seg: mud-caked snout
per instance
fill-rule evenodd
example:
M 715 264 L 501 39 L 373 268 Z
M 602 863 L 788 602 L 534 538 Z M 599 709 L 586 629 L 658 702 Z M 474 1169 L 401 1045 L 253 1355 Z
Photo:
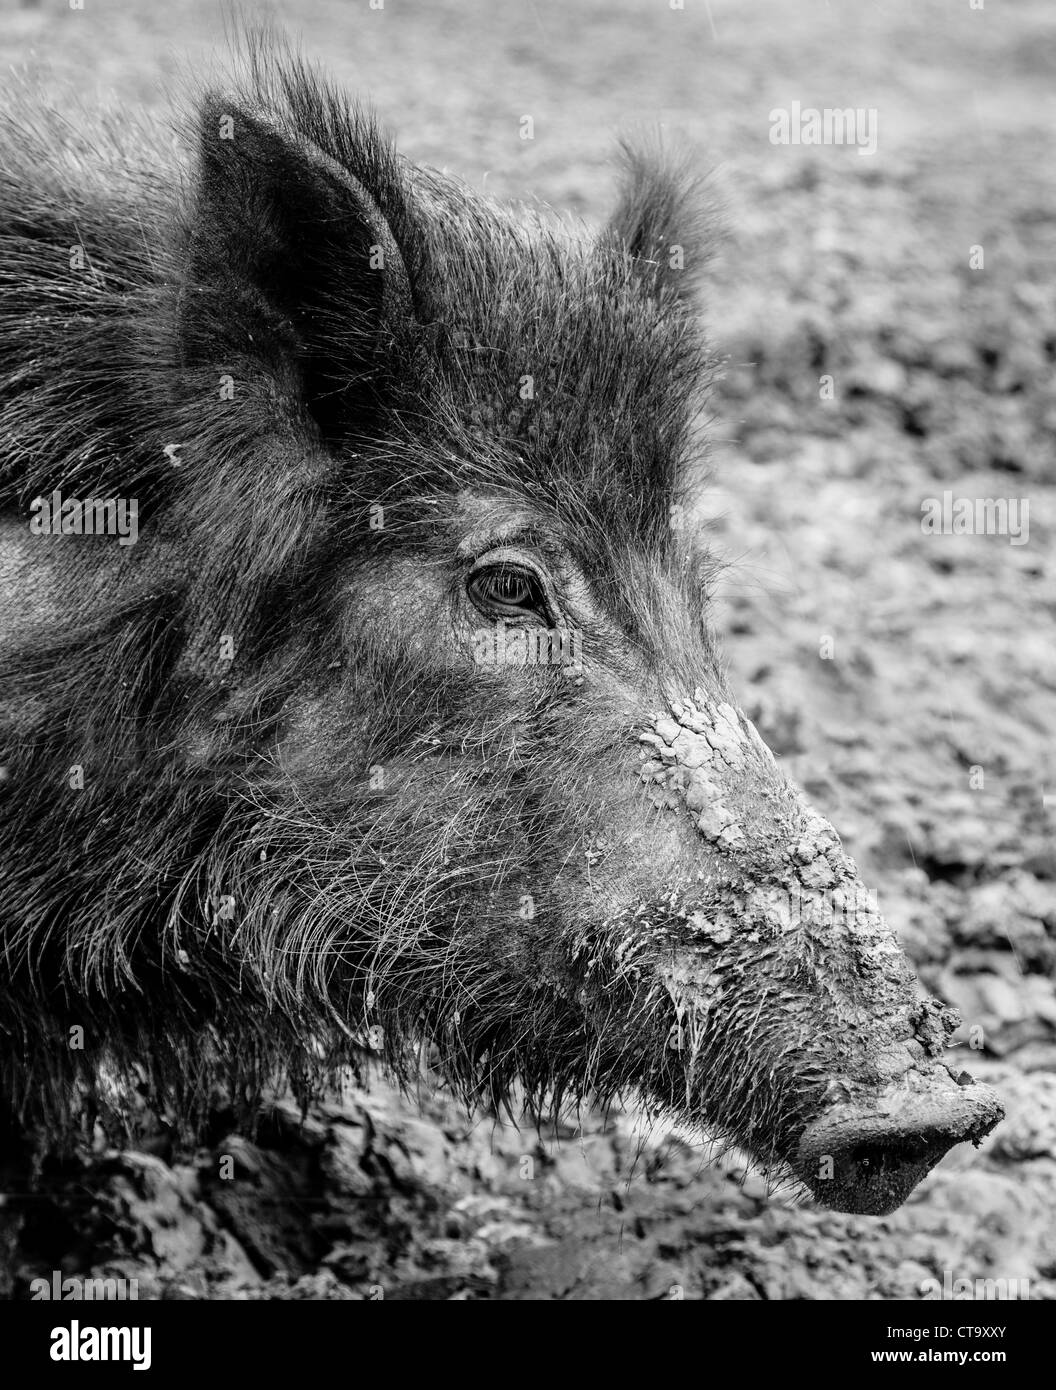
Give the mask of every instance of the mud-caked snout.
M 964 1074 L 958 1082 L 941 1067 L 925 1078 L 905 1077 L 874 1098 L 845 1102 L 826 1111 L 805 1130 L 791 1166 L 822 1204 L 839 1211 L 875 1215 L 889 1214 L 902 1204 L 913 1189 L 952 1147 L 967 1140 L 977 1144 L 1004 1116 L 1003 1106 L 990 1087 L 970 1081 Z
M 999 1100 L 987 1087 L 953 1075 L 942 1060 L 959 1019 L 938 1001 L 924 998 L 900 944 L 830 824 L 790 785 L 744 712 L 698 688 L 691 699 L 672 700 L 671 717 L 657 716 L 639 739 L 644 748 L 640 775 L 655 805 L 678 825 L 681 878 L 654 909 L 640 915 L 662 947 L 657 972 L 675 1015 L 666 1047 L 682 1061 L 687 1104 L 706 1130 L 724 1132 L 766 1166 L 787 1165 L 821 1202 L 837 1210 L 880 1215 L 894 1210 L 953 1146 L 983 1138 L 1004 1116 Z

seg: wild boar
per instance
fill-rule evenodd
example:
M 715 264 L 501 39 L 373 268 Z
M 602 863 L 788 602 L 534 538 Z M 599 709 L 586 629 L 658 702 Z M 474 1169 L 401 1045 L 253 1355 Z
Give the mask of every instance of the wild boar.
M 0 1002 L 4 1102 L 19 1124 L 61 1134 L 79 1105 L 134 1067 L 193 1124 L 216 1083 L 249 1097 L 280 1071 L 308 1089 L 369 1047 L 406 1078 L 425 1045 L 468 1103 L 632 1096 L 711 1135 L 723 1135 L 836 1209 L 890 1212 L 953 1143 L 983 1136 L 1002 1115 L 994 1094 L 943 1062 L 954 1014 L 919 994 L 909 964 L 833 829 L 794 789 L 730 692 L 709 614 L 713 566 L 691 526 L 707 392 L 718 370 L 695 297 L 711 227 L 693 163 L 647 147 L 625 151 L 623 188 L 609 223 L 595 232 L 495 202 L 397 155 L 372 118 L 294 58 L 259 49 L 229 91 L 204 95 L 188 161 L 141 126 L 84 128 L 14 98 L 4 120 L 0 210 L 0 927 L 6 972 Z

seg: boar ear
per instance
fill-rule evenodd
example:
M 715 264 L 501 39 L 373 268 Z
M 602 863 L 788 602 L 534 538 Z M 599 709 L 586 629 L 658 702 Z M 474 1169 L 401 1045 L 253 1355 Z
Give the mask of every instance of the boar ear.
M 250 356 L 288 380 L 290 372 L 305 404 L 325 433 L 340 429 L 367 407 L 383 373 L 386 350 L 411 304 L 407 272 L 389 226 L 369 193 L 350 173 L 311 142 L 273 127 L 264 118 L 210 95 L 201 107 L 198 178 L 189 238 L 189 284 L 181 297 L 178 326 L 180 355 L 185 364 L 232 363 Z
M 672 150 L 656 136 L 651 139 L 620 140 L 621 183 L 617 204 L 602 238 L 604 244 L 630 255 L 645 289 L 654 295 L 666 290 L 687 299 L 693 298 L 719 238 L 719 217 L 705 195 L 705 178 L 700 169 L 700 155 L 687 146 Z

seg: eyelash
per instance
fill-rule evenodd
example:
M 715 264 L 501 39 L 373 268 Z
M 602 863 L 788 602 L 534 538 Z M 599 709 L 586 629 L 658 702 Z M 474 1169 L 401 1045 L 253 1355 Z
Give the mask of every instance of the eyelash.
M 508 562 L 497 562 L 491 565 L 483 565 L 468 577 L 467 592 L 471 601 L 485 616 L 534 614 L 544 620 L 549 616 L 540 580 L 531 569 Z M 514 588 L 513 596 L 508 591 L 512 584 Z

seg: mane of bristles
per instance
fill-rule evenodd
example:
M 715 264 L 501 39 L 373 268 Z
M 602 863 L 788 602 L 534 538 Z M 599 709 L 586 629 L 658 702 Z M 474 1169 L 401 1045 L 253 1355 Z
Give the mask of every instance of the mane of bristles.
M 349 1061 L 374 1021 L 382 1024 L 387 1061 L 406 1076 L 409 1040 L 443 1038 L 453 1081 L 469 1099 L 597 1093 L 604 1102 L 660 1072 L 661 1090 L 679 1093 L 682 1062 L 664 1047 L 670 1010 L 641 1015 L 631 931 L 581 943 L 615 986 L 590 1038 L 575 1014 L 535 991 L 499 995 L 503 944 L 499 909 L 489 921 L 488 887 L 513 871 L 507 832 L 516 816 L 518 865 L 544 873 L 582 827 L 546 818 L 513 775 L 467 773 L 434 805 L 377 796 L 361 781 L 343 786 L 341 803 L 291 801 L 290 780 L 268 756 L 289 694 L 322 679 L 339 652 L 325 589 L 356 517 L 381 500 L 392 516 L 384 543 L 430 555 L 436 519 L 463 488 L 528 499 L 558 515 L 584 571 L 614 590 L 632 551 L 646 576 L 675 568 L 668 516 L 697 455 L 701 404 L 715 364 L 681 293 L 649 264 L 678 228 L 692 228 L 693 176 L 670 168 L 625 197 L 618 215 L 636 230 L 592 239 L 534 213 L 496 206 L 447 177 L 402 162 L 370 115 L 281 48 L 250 40 L 230 100 L 317 147 L 369 190 L 402 252 L 415 308 L 394 346 L 387 410 L 369 426 L 351 409 L 325 444 L 293 413 L 274 444 L 276 386 L 261 363 L 239 362 L 247 404 L 236 414 L 216 402 L 215 373 L 184 370 L 176 341 L 196 184 L 166 137 L 38 113 L 29 97 L 13 98 L 0 129 L 0 508 L 21 513 L 37 495 L 138 497 L 141 522 L 186 562 L 113 587 L 7 654 L 0 696 L 0 756 L 14 776 L 0 792 L 0 846 L 35 845 L 34 856 L 0 854 L 0 928 L 7 980 L 0 1022 L 11 1041 L 0 1086 L 12 1105 L 59 1133 L 105 1063 L 195 1124 L 217 1079 L 249 1102 L 281 1070 L 306 1090 Z M 376 699 L 376 730 L 355 754 L 364 767 L 393 756 L 393 733 L 430 756 L 455 752 L 474 723 L 458 669 L 430 674 L 412 654 L 363 641 L 349 698 Z M 557 700 L 542 697 L 533 778 L 592 778 L 607 756 L 599 741 L 563 721 Z M 233 690 L 212 653 L 217 626 L 238 633 L 239 679 Z M 85 766 L 86 788 L 75 808 L 57 791 L 73 763 Z M 619 596 L 629 626 L 650 586 Z M 216 905 L 237 880 L 238 916 L 228 921 Z M 212 742 L 196 762 L 187 749 L 206 727 Z M 72 1025 L 86 1029 L 85 1052 L 65 1045 Z M 179 469 L 164 452 L 172 440 L 185 442 Z M 361 528 L 364 565 L 374 540 Z M 652 624 L 685 620 L 655 611 Z

